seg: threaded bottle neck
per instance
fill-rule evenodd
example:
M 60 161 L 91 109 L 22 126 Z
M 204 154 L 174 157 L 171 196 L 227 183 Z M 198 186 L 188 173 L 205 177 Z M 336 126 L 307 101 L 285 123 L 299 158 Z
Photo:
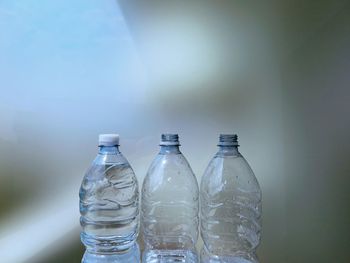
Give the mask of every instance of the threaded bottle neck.
M 239 155 L 238 146 L 238 136 L 235 134 L 221 134 L 219 140 L 218 147 L 219 145 L 219 150 L 217 154 L 217 155 L 222 157 L 235 156 Z
M 180 144 L 179 142 L 179 138 L 178 134 L 162 134 L 161 136 L 161 140 L 160 144 L 161 148 L 160 150 L 160 154 L 179 154 L 181 153 L 179 149 Z
M 179 137 L 178 134 L 162 134 L 161 136 L 161 140 L 160 145 L 163 146 L 178 146 L 180 145 L 179 141 Z
M 220 134 L 218 146 L 223 146 L 234 147 L 232 146 L 238 147 L 238 136 L 235 134 Z

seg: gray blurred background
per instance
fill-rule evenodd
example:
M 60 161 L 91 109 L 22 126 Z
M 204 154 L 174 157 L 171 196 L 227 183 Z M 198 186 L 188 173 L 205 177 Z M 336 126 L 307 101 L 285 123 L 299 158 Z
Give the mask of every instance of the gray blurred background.
M 115 132 L 121 135 L 121 149 L 132 165 L 141 183 L 152 159 L 157 152 L 161 132 L 179 132 L 183 151 L 199 180 L 208 162 L 215 152 L 218 134 L 222 132 L 234 132 L 239 135 L 240 149 L 254 170 L 263 190 L 263 235 L 259 253 L 261 263 L 349 262 L 350 206 L 349 177 L 350 89 L 350 2 L 338 0 L 328 1 L 184 1 L 78 0 L 74 1 L 2 0 L 0 6 L 0 261 L 6 263 L 80 262 L 83 251 L 79 238 L 78 191 L 84 172 L 97 153 L 97 134 Z

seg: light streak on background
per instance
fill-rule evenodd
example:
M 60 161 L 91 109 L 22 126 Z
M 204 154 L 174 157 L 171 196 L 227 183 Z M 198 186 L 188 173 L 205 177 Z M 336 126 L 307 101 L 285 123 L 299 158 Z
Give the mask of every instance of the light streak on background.
M 98 132 L 114 131 L 133 136 L 125 131 L 130 129 L 130 123 L 142 103 L 145 90 L 144 73 L 123 16 L 116 1 L 85 1 L 1 1 L 0 6 L 0 28 L 1 36 L 0 47 L 1 97 L 0 113 L 1 119 L 0 129 L 1 161 L 1 203 L 0 246 L 1 262 L 11 263 L 44 261 L 56 251 L 68 248 L 71 243 L 69 239 L 78 240 L 79 211 L 78 206 L 78 191 L 81 179 L 89 163 L 94 157 L 96 149 Z
M 7 222 L 0 227 L 0 238 L 1 258 L 2 262 L 12 263 L 21 262 L 30 262 L 37 259 L 45 259 L 54 251 L 58 251 L 65 248 L 64 242 L 60 242 L 60 240 L 76 239 L 73 235 L 77 235 L 78 233 L 76 224 L 74 223 L 79 216 L 77 209 L 77 205 L 78 199 L 76 194 L 72 195 L 80 184 L 76 183 L 68 187 L 76 186 L 73 190 L 68 189 L 61 194 L 54 197 L 48 202 L 47 200 L 28 207 L 12 214 L 9 218 L 5 218 Z M 15 251 L 16 246 L 20 248 L 20 251 Z M 72 202 L 74 199 L 75 203 Z

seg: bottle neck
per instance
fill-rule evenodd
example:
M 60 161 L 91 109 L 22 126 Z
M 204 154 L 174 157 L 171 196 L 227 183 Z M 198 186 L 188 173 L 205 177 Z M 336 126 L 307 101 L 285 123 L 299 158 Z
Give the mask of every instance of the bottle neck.
M 99 146 L 99 154 L 118 154 L 120 153 L 119 148 L 119 146 Z
M 161 145 L 160 150 L 160 154 L 177 154 L 181 153 L 179 149 L 179 145 Z
M 219 146 L 219 148 L 218 155 L 231 156 L 235 156 L 240 154 L 238 150 L 238 146 L 237 145 L 233 146 L 231 145 L 229 146 Z

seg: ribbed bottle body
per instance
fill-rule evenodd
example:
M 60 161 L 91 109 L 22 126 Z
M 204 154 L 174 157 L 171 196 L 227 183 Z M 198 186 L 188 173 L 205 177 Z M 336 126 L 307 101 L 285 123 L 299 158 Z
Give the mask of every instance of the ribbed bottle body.
M 151 165 L 144 181 L 142 191 L 141 219 L 142 225 L 145 250 L 143 258 L 144 262 L 197 262 L 197 256 L 195 246 L 198 236 L 198 228 L 199 220 L 198 216 L 199 208 L 199 191 L 196 179 L 187 161 L 179 151 L 174 151 L 170 150 L 169 152 L 161 152 L 155 159 Z
M 127 161 L 120 152 L 112 152 L 107 153 L 103 152 L 98 155 L 87 172 L 81 185 L 80 192 L 80 207 L 81 217 L 80 221 L 83 230 L 81 234 L 81 239 L 86 248 L 88 253 L 97 254 L 105 254 L 122 253 L 134 246 L 138 235 L 139 225 L 139 196 L 137 179 L 132 169 Z
M 204 246 L 201 253 L 201 262 L 206 263 L 222 262 L 229 263 L 241 263 L 258 262 L 256 255 L 256 249 L 260 242 L 261 222 L 261 191 L 257 180 L 251 168 L 235 147 L 235 149 L 226 149 L 220 150 L 210 162 L 202 178 L 200 195 L 201 203 L 201 235 L 204 242 Z
M 133 243 L 135 244 L 123 253 L 103 254 L 98 254 L 90 253 L 86 252 L 82 260 L 83 263 L 133 263 L 137 263 L 141 262 L 140 255 L 140 251 L 139 247 L 137 243 Z

